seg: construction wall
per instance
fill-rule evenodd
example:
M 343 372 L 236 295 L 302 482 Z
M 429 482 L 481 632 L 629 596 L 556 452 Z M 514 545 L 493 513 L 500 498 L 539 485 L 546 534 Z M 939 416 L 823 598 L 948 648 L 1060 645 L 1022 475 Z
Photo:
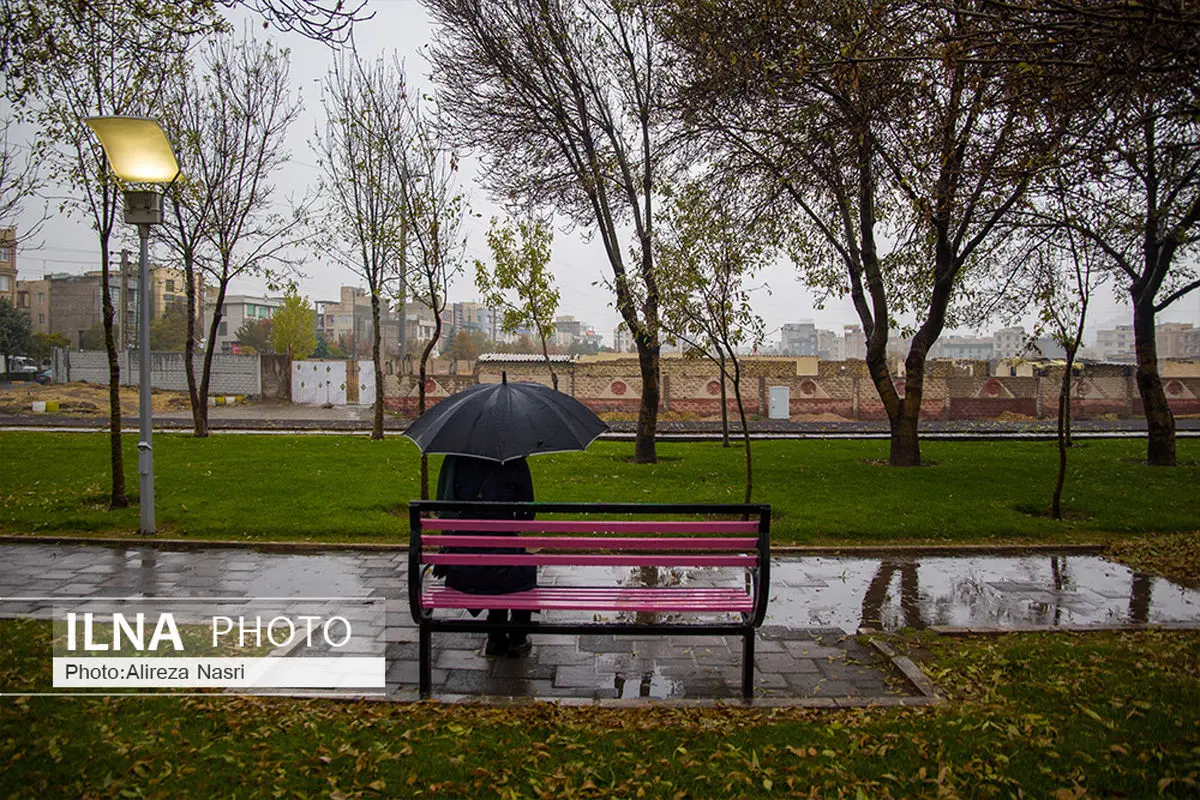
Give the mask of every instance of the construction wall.
M 211 395 L 237 395 L 258 396 L 262 394 L 262 376 L 259 355 L 242 355 L 214 354 L 209 389 Z M 81 381 L 106 385 L 109 379 L 108 359 L 105 351 L 78 351 L 62 349 L 56 358 L 65 368 L 65 375 L 58 373 L 55 378 L 60 382 Z M 158 389 L 187 392 L 187 385 L 184 356 L 182 352 L 151 352 L 150 357 L 151 386 Z M 139 385 L 140 363 L 137 351 L 126 351 L 118 354 L 121 385 L 134 386 Z M 192 362 L 198 379 L 203 367 L 203 357 L 198 353 Z

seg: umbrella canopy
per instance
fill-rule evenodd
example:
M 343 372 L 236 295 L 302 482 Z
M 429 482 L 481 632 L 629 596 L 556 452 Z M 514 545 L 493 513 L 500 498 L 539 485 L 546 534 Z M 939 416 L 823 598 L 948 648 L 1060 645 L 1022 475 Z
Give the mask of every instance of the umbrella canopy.
M 472 456 L 502 462 L 535 454 L 582 450 L 609 427 L 597 415 L 576 399 L 541 384 L 523 382 L 509 383 L 504 375 L 499 384 L 479 384 L 439 402 L 409 426 L 404 435 L 413 440 L 423 452 Z

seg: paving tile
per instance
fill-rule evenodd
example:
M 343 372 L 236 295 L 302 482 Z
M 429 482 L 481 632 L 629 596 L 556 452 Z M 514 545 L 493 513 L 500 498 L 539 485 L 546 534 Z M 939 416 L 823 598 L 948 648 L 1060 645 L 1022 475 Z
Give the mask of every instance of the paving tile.
M 576 648 L 573 641 L 571 645 L 557 645 L 547 646 L 536 642 L 530 656 L 540 664 L 552 666 L 577 666 L 587 664 L 593 664 L 597 658 L 596 654 L 581 652 Z
M 800 659 L 826 659 L 842 657 L 843 651 L 839 648 L 820 645 L 809 640 L 788 641 L 784 645 L 787 652 L 795 658 Z
M 433 665 L 439 668 L 453 670 L 470 670 L 474 669 L 486 670 L 486 661 L 478 651 L 470 650 L 445 649 L 439 652 L 435 652 L 433 656 Z
M 586 689 L 596 688 L 601 680 L 601 676 L 593 666 L 569 666 L 556 668 L 553 680 L 554 685 L 558 687 L 576 687 Z
M 440 691 L 449 694 L 477 695 L 484 693 L 490 679 L 485 670 L 473 669 L 450 669 L 444 682 L 440 682 Z
M 386 649 L 391 698 L 415 698 L 417 631 L 410 618 L 404 583 L 405 552 L 340 552 L 302 554 L 234 549 L 163 550 L 152 546 L 123 546 L 18 544 L 6 547 L 0 559 L 0 593 L 9 596 L 147 597 L 278 596 L 299 592 L 307 596 L 384 598 L 389 625 L 373 631 L 374 645 Z M 522 659 L 485 659 L 480 655 L 485 633 L 434 633 L 434 695 L 457 701 L 475 698 L 548 697 L 565 701 L 637 703 L 648 697 L 674 702 L 739 702 L 742 656 L 741 637 L 533 634 L 534 650 Z M 928 702 L 902 675 L 901 669 L 849 634 L 862 625 L 861 590 L 878 575 L 879 560 L 823 558 L 777 561 L 767 626 L 756 635 L 755 677 L 758 690 L 772 702 L 850 704 Z M 958 629 L 1005 630 L 1017 625 L 1054 631 L 1055 624 L 1120 626 L 1129 613 L 1129 579 L 1118 565 L 1104 564 L 1089 575 L 1073 560 L 1071 575 L 1082 588 L 1062 590 L 1036 576 L 1046 569 L 1035 559 L 1014 559 L 1009 573 L 993 561 L 965 558 L 966 572 L 988 602 L 976 607 L 957 605 L 949 611 L 930 611 L 926 593 L 942 591 L 924 570 L 935 570 L 946 585 L 955 585 L 950 566 L 922 561 L 921 603 L 926 625 L 937 619 L 951 620 Z M 1200 625 L 1190 594 L 1181 605 L 1174 599 L 1180 592 L 1153 591 L 1152 619 L 1164 624 Z M 613 577 L 608 570 L 558 570 L 546 569 L 543 584 L 581 585 Z M 905 621 L 894 584 L 878 616 L 883 623 Z M 47 614 L 46 604 L 0 602 L 0 614 Z M 688 574 L 690 586 L 728 585 L 715 570 Z M 552 613 L 543 616 L 548 621 L 591 620 L 592 614 Z M 1027 615 L 1022 621 L 986 616 L 998 609 Z

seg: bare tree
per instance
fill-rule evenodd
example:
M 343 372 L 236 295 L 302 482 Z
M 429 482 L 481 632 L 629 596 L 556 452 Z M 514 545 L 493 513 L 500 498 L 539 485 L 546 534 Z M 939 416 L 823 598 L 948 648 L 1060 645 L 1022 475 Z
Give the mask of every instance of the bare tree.
M 366 10 L 367 0 L 266 0 L 220 0 L 221 4 L 231 8 L 244 6 L 257 12 L 269 23 L 281 31 L 298 33 L 310 39 L 333 45 L 344 45 L 351 39 L 354 24 L 370 20 L 375 14 Z
M 373 325 L 372 348 L 376 390 L 372 439 L 383 439 L 383 374 L 380 318 L 391 286 L 399 287 L 404 272 L 406 233 L 404 164 L 392 157 L 406 148 L 410 134 L 406 87 L 401 63 L 396 60 L 390 70 L 382 60 L 365 67 L 355 53 L 334 63 L 322 87 L 322 102 L 327 121 L 317 129 L 313 144 L 322 171 L 321 192 L 329 201 L 323 217 L 325 235 L 318 239 L 325 255 L 365 280 L 370 296 Z
M 671 123 L 663 108 L 664 65 L 648 2 L 621 0 L 425 0 L 439 29 L 431 57 L 453 140 L 481 151 L 485 159 L 484 182 L 496 197 L 522 208 L 549 208 L 598 233 L 608 259 L 617 308 L 637 345 L 642 390 L 634 460 L 642 464 L 656 461 L 655 435 L 661 391 L 659 369 L 659 295 L 653 255 L 654 187 L 662 163 L 666 127 Z
M 1058 467 L 1050 512 L 1055 519 L 1062 519 L 1062 497 L 1067 471 L 1068 451 L 1072 446 L 1072 386 L 1077 355 L 1082 346 L 1089 304 L 1094 292 L 1106 279 L 1103 250 L 1076 230 L 1084 219 L 1094 220 L 1101 205 L 1095 202 L 1097 192 L 1103 192 L 1102 184 L 1065 166 L 1042 191 L 1019 221 L 1026 242 L 1016 255 L 1021 264 L 1010 264 L 1011 272 L 1026 272 L 1027 279 L 1019 282 L 1021 293 L 1029 292 L 1037 301 L 1038 320 L 1033 336 L 1038 337 L 1044 330 L 1065 350 L 1066 361 L 1059 392 L 1057 416 Z
M 656 233 L 657 257 L 661 266 L 660 283 L 662 294 L 664 331 L 712 361 L 719 368 L 724 446 L 729 446 L 725 384 L 733 387 L 743 440 L 745 467 L 745 503 L 751 503 L 753 480 L 751 442 L 742 390 L 739 348 L 763 341 L 763 322 L 753 309 L 746 281 L 764 264 L 771 254 L 761 219 L 743 219 L 732 211 L 732 203 L 714 196 L 710 187 L 692 181 L 674 192 Z
M 1104 123 L 1103 145 L 1094 156 L 1093 169 L 1102 176 L 1098 184 L 1082 184 L 1074 191 L 1073 205 L 1090 201 L 1093 214 L 1068 218 L 1072 231 L 1102 251 L 1112 272 L 1125 281 L 1132 306 L 1137 366 L 1136 380 L 1148 427 L 1147 459 L 1153 466 L 1176 466 L 1175 422 L 1158 369 L 1155 316 L 1200 287 L 1200 273 L 1194 257 L 1200 244 L 1200 126 L 1195 113 L 1180 109 L 1178 94 L 1174 98 L 1147 85 L 1141 91 L 1112 103 Z
M 199 437 L 207 432 L 207 398 L 202 395 L 195 368 L 196 347 L 202 340 L 204 289 L 202 261 L 212 256 L 206 249 L 206 237 L 212 224 L 215 196 L 208 183 L 190 174 L 186 180 L 174 182 L 167 190 L 168 208 L 164 209 L 164 224 L 154 227 L 153 232 L 180 260 L 183 267 L 186 314 L 186 329 L 184 345 L 184 363 L 194 430 Z M 199 100 L 208 92 L 208 87 L 194 69 L 185 72 L 167 87 L 167 101 L 164 105 L 166 123 L 176 141 L 175 146 L 190 173 L 196 172 L 205 161 L 211 161 L 210 148 L 215 141 L 220 123 L 208 104 Z
M 461 223 L 468 211 L 466 198 L 457 188 L 458 157 L 438 139 L 428 112 L 415 99 L 408 105 L 409 125 L 412 135 L 406 147 L 397 154 L 404 175 L 403 194 L 408 242 L 405 253 L 408 260 L 407 270 L 413 299 L 430 309 L 434 318 L 434 334 L 422 348 L 418 372 L 418 412 L 426 411 L 426 386 L 428 362 L 442 335 L 442 315 L 446 308 L 449 284 L 461 272 L 465 241 L 461 232 Z M 428 500 L 429 492 L 428 460 L 422 454 L 421 467 L 421 497 Z
M 299 113 L 299 105 L 290 88 L 287 54 L 267 43 L 223 37 L 209 44 L 203 58 L 204 77 L 185 101 L 197 105 L 179 116 L 186 129 L 176 132 L 185 149 L 180 154 L 195 191 L 176 194 L 173 199 L 187 210 L 176 210 L 176 243 L 199 232 L 197 264 L 204 281 L 216 287 L 199 383 L 190 378 L 195 436 L 208 436 L 207 399 L 212 363 L 223 314 L 223 304 L 232 279 L 289 268 L 284 251 L 301 242 L 306 204 L 279 212 L 271 179 L 290 159 L 284 143 L 287 132 Z
M 57 33 L 55 53 L 41 65 L 40 80 L 21 112 L 35 120 L 43 136 L 37 147 L 49 180 L 67 188 L 71 195 L 63 205 L 67 211 L 85 216 L 97 234 L 101 271 L 103 328 L 109 367 L 110 452 L 112 475 L 110 508 L 125 508 L 129 503 L 125 488 L 121 439 L 120 372 L 113 332 L 115 314 L 111 282 L 110 251 L 121 198 L 120 189 L 111 175 L 100 142 L 89 134 L 83 121 L 86 116 L 122 114 L 155 115 L 165 80 L 178 69 L 189 42 L 172 23 L 178 17 L 176 5 L 164 0 L 143 4 L 135 11 L 121 0 L 100 0 L 87 4 L 57 4 L 40 10 L 40 18 Z M 157 14 L 153 22 L 142 25 L 140 13 L 146 11 Z

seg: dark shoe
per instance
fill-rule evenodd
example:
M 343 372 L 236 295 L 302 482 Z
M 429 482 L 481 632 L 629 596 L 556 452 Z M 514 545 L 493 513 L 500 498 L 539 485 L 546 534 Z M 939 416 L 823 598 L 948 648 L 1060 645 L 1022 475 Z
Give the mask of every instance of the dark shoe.
M 510 658 L 521 658 L 526 656 L 531 652 L 532 644 L 523 634 L 515 634 L 510 639 L 507 650 L 507 656 Z
M 489 633 L 483 652 L 485 657 L 499 657 L 505 655 L 509 652 L 509 646 L 507 636 L 503 633 Z

